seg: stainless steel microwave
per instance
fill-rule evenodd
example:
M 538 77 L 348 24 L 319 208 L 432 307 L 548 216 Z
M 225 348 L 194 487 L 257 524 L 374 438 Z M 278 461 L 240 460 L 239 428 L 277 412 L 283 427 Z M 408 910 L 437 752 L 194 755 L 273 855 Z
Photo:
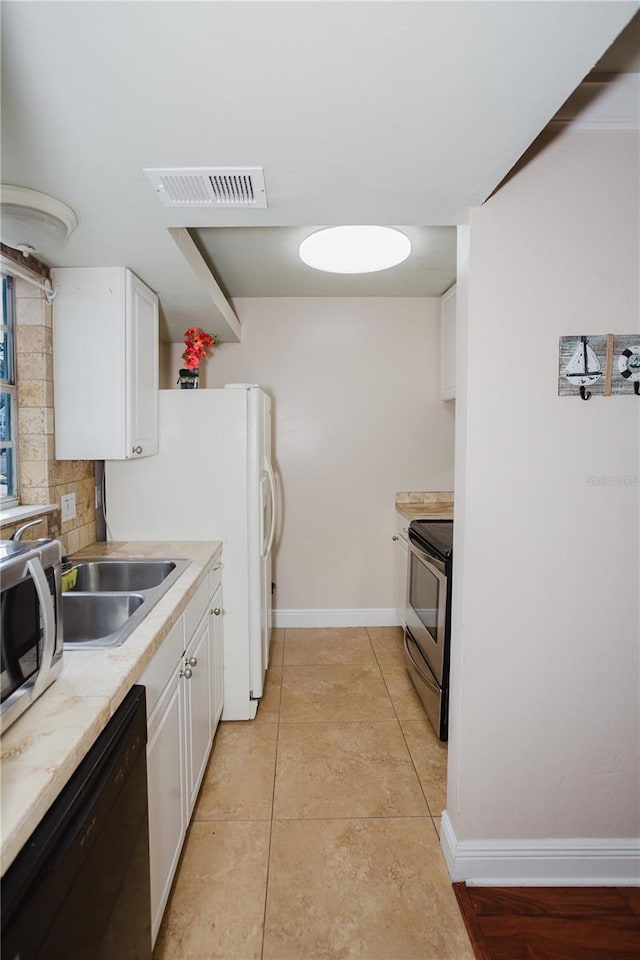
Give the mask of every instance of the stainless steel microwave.
M 1 689 L 0 723 L 3 732 L 39 697 L 58 676 L 62 668 L 63 638 L 61 610 L 61 543 L 56 540 L 34 541 L 0 541 L 0 621 Z

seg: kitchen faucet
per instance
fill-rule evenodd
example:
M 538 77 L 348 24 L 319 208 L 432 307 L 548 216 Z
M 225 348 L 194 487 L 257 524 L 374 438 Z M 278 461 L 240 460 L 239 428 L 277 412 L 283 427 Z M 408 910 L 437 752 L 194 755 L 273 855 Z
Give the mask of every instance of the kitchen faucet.
M 39 518 L 24 524 L 17 529 L 14 533 L 11 539 L 15 541 L 20 541 L 24 532 L 29 528 L 38 524 L 42 523 L 44 518 Z

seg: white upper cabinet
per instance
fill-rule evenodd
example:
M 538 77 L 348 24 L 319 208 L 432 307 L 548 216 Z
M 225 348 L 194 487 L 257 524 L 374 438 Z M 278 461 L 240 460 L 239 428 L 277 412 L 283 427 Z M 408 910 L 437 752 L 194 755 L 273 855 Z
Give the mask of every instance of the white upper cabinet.
M 130 366 L 127 376 L 131 389 L 131 408 L 130 413 L 131 433 L 129 445 L 133 455 L 147 456 L 158 452 L 158 372 L 159 364 L 158 297 L 131 272 L 127 271 L 126 311 L 129 317 L 127 328 L 128 343 L 127 360 Z
M 441 400 L 450 400 L 455 398 L 456 346 L 456 286 L 454 285 L 441 297 Z
M 158 297 L 127 268 L 54 268 L 51 274 L 57 293 L 53 308 L 54 391 L 56 459 L 124 459 L 152 455 L 158 452 Z

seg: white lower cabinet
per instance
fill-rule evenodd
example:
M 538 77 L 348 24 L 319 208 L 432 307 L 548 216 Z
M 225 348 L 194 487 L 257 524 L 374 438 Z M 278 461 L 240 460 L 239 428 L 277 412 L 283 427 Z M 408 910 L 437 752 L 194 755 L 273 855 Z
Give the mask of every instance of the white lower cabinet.
M 402 627 L 406 626 L 405 618 L 407 599 L 408 579 L 408 521 L 398 513 L 397 532 L 394 538 L 396 545 L 395 568 L 395 598 L 397 615 Z
M 185 799 L 186 763 L 183 729 L 184 707 L 184 684 L 181 676 L 182 664 L 178 664 L 148 724 L 147 762 L 151 881 L 152 927 L 152 940 L 155 941 L 180 855 L 187 827 L 187 819 Z
M 222 619 L 222 587 L 220 583 L 213 592 L 210 611 L 212 634 L 212 649 L 213 653 L 212 662 L 212 709 L 211 713 L 212 731 L 214 732 L 221 717 L 224 703 L 224 657 Z
M 218 567 L 209 574 L 152 659 L 139 681 L 147 689 L 148 734 L 147 753 L 151 894 L 152 944 L 155 943 L 179 859 L 187 829 L 211 750 L 214 733 L 222 711 L 223 682 L 222 671 L 222 589 Z
M 207 610 L 186 651 L 184 661 L 183 676 L 186 681 L 185 711 L 187 742 L 187 790 L 188 814 L 190 818 L 206 766 L 211 746 L 212 736 L 211 711 L 212 663 L 211 627 L 209 611 Z

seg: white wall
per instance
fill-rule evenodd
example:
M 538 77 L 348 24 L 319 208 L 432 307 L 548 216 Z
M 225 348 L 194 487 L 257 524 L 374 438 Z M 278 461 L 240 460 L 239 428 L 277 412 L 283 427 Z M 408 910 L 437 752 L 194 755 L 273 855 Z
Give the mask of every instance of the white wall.
M 222 386 L 228 382 L 259 382 L 274 398 L 275 454 L 284 492 L 284 522 L 275 564 L 276 606 L 279 610 L 354 609 L 394 610 L 394 500 L 397 490 L 452 489 L 454 406 L 439 400 L 439 299 L 430 298 L 288 298 L 284 299 L 239 299 L 234 304 L 242 324 L 242 344 L 223 344 L 210 355 L 201 375 L 207 388 Z M 172 344 L 166 362 L 166 386 L 173 386 L 180 363 L 181 344 Z
M 637 133 L 566 131 L 547 143 L 484 207 L 473 209 L 459 236 L 459 337 L 467 342 L 459 355 L 452 687 L 448 817 L 457 841 L 472 850 L 474 842 L 510 838 L 627 838 L 640 836 L 639 704 L 639 513 L 640 401 L 634 396 L 582 400 L 557 396 L 558 338 L 565 334 L 639 332 L 638 143 Z

